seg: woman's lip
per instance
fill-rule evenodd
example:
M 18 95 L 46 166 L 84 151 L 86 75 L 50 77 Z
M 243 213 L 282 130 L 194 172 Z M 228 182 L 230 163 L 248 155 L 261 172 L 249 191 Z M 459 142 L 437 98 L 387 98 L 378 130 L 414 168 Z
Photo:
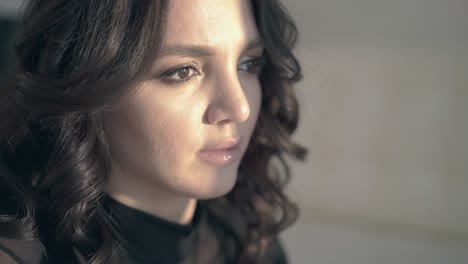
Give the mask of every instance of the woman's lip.
M 229 148 L 210 150 L 203 150 L 199 152 L 198 151 L 198 156 L 205 161 L 212 164 L 217 165 L 224 165 L 238 161 L 242 158 L 242 151 L 239 144 Z
M 206 151 L 223 150 L 232 148 L 236 146 L 240 145 L 243 139 L 241 136 L 235 136 L 237 137 L 228 138 L 217 140 L 212 140 L 206 147 L 202 149 L 202 151 Z
M 235 137 L 227 138 L 219 140 L 213 140 L 203 149 L 197 153 L 200 158 L 206 162 L 216 165 L 224 165 L 238 161 L 242 158 L 242 154 L 241 143 L 243 139 L 240 135 Z

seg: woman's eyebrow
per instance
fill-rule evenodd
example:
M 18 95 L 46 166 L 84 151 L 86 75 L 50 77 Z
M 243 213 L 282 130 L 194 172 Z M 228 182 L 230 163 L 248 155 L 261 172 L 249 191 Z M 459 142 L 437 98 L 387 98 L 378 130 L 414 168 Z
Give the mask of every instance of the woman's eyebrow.
M 194 45 L 188 45 L 181 44 L 177 45 L 172 45 L 164 47 L 159 53 L 159 57 L 173 56 L 182 57 L 202 57 L 213 56 L 215 53 L 213 49 L 208 46 Z M 261 38 L 257 36 L 249 41 L 244 47 L 241 54 L 243 54 L 246 52 L 263 46 L 263 42 Z
M 206 46 L 192 45 L 183 45 L 179 44 L 181 45 L 173 45 L 164 47 L 159 53 L 159 57 L 173 56 L 184 57 L 203 57 L 210 56 L 214 55 L 214 52 L 210 48 Z
M 242 54 L 246 53 L 247 52 L 264 46 L 263 40 L 259 37 L 261 36 L 256 36 L 255 38 L 251 39 L 243 49 L 241 53 Z

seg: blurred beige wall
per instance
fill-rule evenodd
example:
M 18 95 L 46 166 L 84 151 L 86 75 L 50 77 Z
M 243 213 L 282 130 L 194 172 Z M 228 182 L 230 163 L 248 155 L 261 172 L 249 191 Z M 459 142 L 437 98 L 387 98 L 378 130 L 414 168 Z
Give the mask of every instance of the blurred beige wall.
M 293 263 L 367 264 L 380 263 L 468 263 L 468 0 L 397 0 L 387 1 L 365 0 L 283 0 L 297 22 L 301 33 L 297 53 L 303 66 L 305 79 L 297 88 L 302 106 L 301 122 L 295 138 L 309 148 L 310 154 L 306 164 L 293 163 L 293 180 L 289 188 L 290 195 L 300 204 L 303 212 L 298 224 L 283 235 Z

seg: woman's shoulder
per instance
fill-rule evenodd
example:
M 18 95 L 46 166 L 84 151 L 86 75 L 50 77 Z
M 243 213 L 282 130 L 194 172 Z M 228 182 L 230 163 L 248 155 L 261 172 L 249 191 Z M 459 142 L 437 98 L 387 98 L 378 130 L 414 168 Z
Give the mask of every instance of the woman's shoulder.
M 42 244 L 38 241 L 25 241 L 0 237 L 0 264 L 40 264 L 42 259 L 43 251 L 44 253 Z

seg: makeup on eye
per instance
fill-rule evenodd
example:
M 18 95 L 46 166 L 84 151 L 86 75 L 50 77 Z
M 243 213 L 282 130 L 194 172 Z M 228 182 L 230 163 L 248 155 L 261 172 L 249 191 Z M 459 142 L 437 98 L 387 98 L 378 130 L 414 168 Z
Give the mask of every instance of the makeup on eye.
M 180 83 L 188 81 L 192 78 L 196 76 L 201 75 L 201 71 L 196 64 L 187 64 L 185 65 L 180 65 L 165 71 L 160 75 L 159 76 L 159 80 L 160 78 L 163 82 L 170 83 Z
M 188 81 L 195 77 L 203 74 L 203 73 L 199 66 L 195 63 L 190 63 L 188 64 L 183 64 L 169 69 L 160 74 L 158 78 L 163 82 L 170 84 L 174 84 L 181 83 Z M 265 56 L 263 54 L 259 56 L 246 56 L 241 59 L 239 64 L 235 67 L 239 71 L 243 71 L 252 74 L 258 75 L 263 68 L 266 62 Z
M 239 70 L 254 74 L 259 74 L 265 65 L 266 64 L 266 60 L 265 56 L 262 55 L 257 57 L 253 56 L 247 57 L 245 59 L 241 60 L 241 63 L 237 66 L 237 70 Z

